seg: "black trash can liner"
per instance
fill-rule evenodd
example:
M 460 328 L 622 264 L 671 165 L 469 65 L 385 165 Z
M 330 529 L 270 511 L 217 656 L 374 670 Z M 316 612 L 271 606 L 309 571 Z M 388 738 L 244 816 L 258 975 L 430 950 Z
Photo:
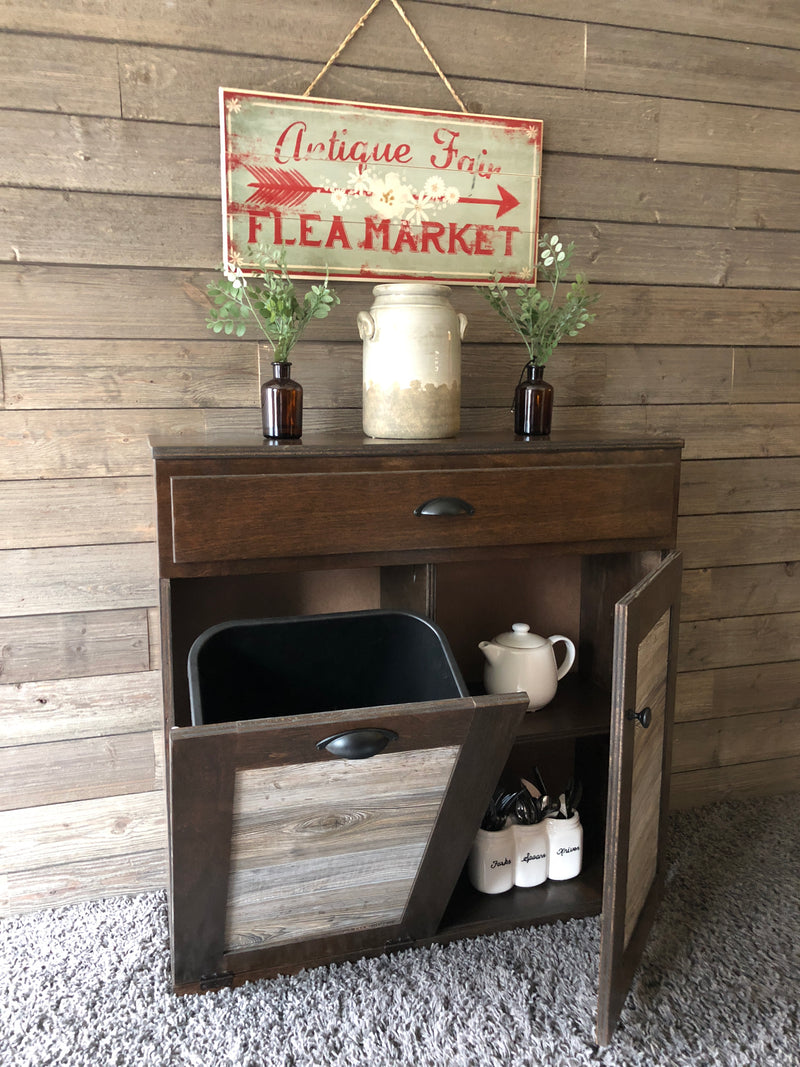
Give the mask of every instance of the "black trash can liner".
M 193 642 L 188 658 L 192 724 L 223 723 L 271 717 L 464 697 L 469 693 L 442 631 L 428 619 L 406 612 L 371 610 L 366 611 L 227 622 L 209 628 Z

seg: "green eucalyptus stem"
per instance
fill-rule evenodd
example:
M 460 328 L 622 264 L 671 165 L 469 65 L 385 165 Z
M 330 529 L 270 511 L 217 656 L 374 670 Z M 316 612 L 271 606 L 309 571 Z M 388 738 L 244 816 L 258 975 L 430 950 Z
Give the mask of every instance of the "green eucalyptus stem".
M 286 251 L 284 246 L 277 250 L 258 245 L 257 254 L 253 257 L 262 277 L 246 277 L 240 266 L 230 263 L 223 267 L 223 279 L 208 285 L 208 291 L 215 306 L 210 310 L 206 320 L 208 328 L 214 332 L 241 337 L 245 334 L 250 316 L 273 351 L 273 362 L 286 362 L 292 349 L 313 318 L 326 318 L 332 308 L 341 301 L 329 286 L 327 272 L 322 284 L 312 286 L 300 300 L 286 266 Z
M 543 280 L 550 283 L 550 298 L 533 285 L 518 287 L 515 292 L 516 306 L 512 305 L 508 292 L 497 272 L 487 287 L 478 289 L 498 314 L 519 335 L 526 347 L 530 364 L 543 367 L 564 336 L 575 336 L 597 317 L 587 309 L 599 300 L 597 295 L 589 293 L 585 277 L 579 273 L 570 287 L 563 302 L 559 306 L 556 302 L 559 285 L 568 271 L 574 251 L 573 242 L 565 249 L 558 237 L 545 234 L 539 241 L 540 258 L 538 268 Z

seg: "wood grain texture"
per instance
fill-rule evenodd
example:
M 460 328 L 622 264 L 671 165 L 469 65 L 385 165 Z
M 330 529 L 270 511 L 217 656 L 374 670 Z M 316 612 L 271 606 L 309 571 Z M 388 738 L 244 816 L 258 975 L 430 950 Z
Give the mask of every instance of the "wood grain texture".
M 756 796 L 778 795 L 796 792 L 800 773 L 800 757 L 794 756 L 770 760 L 749 762 L 727 767 L 680 772 L 673 776 L 671 785 L 672 809 L 679 810 L 695 807 L 718 801 Z
M 276 944 L 340 933 L 349 929 L 389 925 L 400 921 L 458 752 L 458 747 L 407 753 L 383 753 L 368 760 L 239 771 L 236 778 L 226 928 L 226 948 L 230 950 L 258 943 Z
M 143 671 L 133 673 L 85 678 L 65 678 L 48 681 L 32 681 L 0 687 L 0 749 L 15 746 L 30 746 L 66 741 L 160 730 L 162 726 L 161 697 L 161 681 L 159 671 Z
M 734 104 L 751 104 L 759 107 L 796 109 L 800 86 L 800 74 L 792 51 L 786 48 L 752 44 L 743 50 L 738 41 L 727 41 L 712 37 L 693 38 L 684 34 L 645 31 L 611 25 L 588 25 L 586 58 L 586 88 L 643 93 L 659 97 L 727 102 Z
M 0 555 L 5 580 L 0 591 L 0 615 L 7 616 L 102 611 L 145 607 L 157 603 L 155 546 L 151 543 L 108 545 L 7 550 Z
M 651 708 L 652 720 L 646 730 L 638 721 L 634 726 L 631 808 L 631 826 L 628 849 L 628 872 L 623 941 L 627 948 L 655 877 L 659 848 L 659 823 L 661 803 L 662 762 L 665 740 L 666 695 L 671 613 L 669 608 L 639 645 L 637 659 L 635 711 L 640 712 L 646 707 Z
M 54 868 L 62 863 L 101 862 L 112 855 L 118 857 L 166 848 L 166 824 L 163 791 L 153 792 L 51 804 L 12 811 L 0 812 L 0 866 L 7 872 L 32 871 L 38 868 Z
M 153 540 L 154 536 L 154 505 L 151 479 L 143 478 L 103 478 L 0 482 L 0 509 L 6 517 L 0 531 L 0 549 L 102 544 Z
M 676 721 L 688 721 L 800 707 L 800 660 L 749 665 L 680 673 L 677 680 Z
M 17 338 L 3 341 L 1 358 L 5 385 L 5 408 L 14 410 L 27 409 L 139 409 L 189 407 L 196 408 L 257 406 L 259 399 L 257 343 L 253 338 L 235 342 L 217 338 L 187 343 L 180 342 L 99 340 L 87 341 Z M 306 374 L 323 376 L 322 386 L 327 386 L 335 371 L 348 363 L 341 352 L 324 345 L 304 345 L 297 353 Z M 353 399 L 355 403 L 355 382 L 358 378 L 358 401 L 360 405 L 361 350 L 352 359 Z M 100 420 L 103 416 L 92 414 L 92 421 Z
M 747 663 L 776 663 L 788 660 L 800 659 L 800 611 L 729 618 L 716 618 L 702 621 L 682 623 L 679 662 L 679 670 L 704 670 L 722 667 L 732 667 Z
M 133 851 L 120 855 L 101 855 L 91 859 L 72 861 L 65 857 L 64 851 L 56 853 L 57 864 L 51 866 L 10 872 L 0 880 L 0 917 L 4 917 L 105 898 L 140 893 L 162 891 L 167 879 L 167 854 L 165 840 L 163 844 L 146 851 Z M 86 833 L 91 823 L 86 819 L 79 830 Z
M 676 726 L 673 750 L 673 772 L 680 772 L 800 756 L 800 710 L 793 709 L 681 723 Z
M 712 515 L 717 513 L 783 511 L 800 509 L 800 457 L 792 456 L 786 458 L 719 460 L 688 462 L 682 465 L 680 510 L 682 515 Z
M 149 644 L 152 634 L 152 623 L 143 609 L 129 609 L 7 617 L 0 619 L 0 683 L 22 683 L 42 680 L 118 674 L 146 671 L 156 666 Z
M 679 519 L 678 530 L 679 543 L 685 556 L 687 568 L 781 562 L 796 558 L 800 534 L 800 511 L 743 513 L 721 514 L 705 516 L 687 516 Z
M 14 599 L 13 615 L 0 606 L 0 683 L 21 683 L 20 732 L 40 730 L 37 696 L 50 700 L 57 724 L 69 722 L 69 701 L 115 730 L 103 685 L 159 667 L 158 624 L 147 572 L 149 433 L 260 432 L 254 342 L 211 341 L 205 326 L 205 285 L 220 255 L 217 86 L 302 93 L 367 5 L 310 0 L 301 26 L 293 0 L 241 0 L 233 19 L 229 1 L 170 8 L 159 1 L 76 7 L 69 0 L 7 1 L 0 12 L 0 307 L 0 534 L 5 550 L 46 555 L 2 556 L 1 600 Z M 597 4 L 482 0 L 408 2 L 411 17 L 471 111 L 545 119 L 541 218 L 578 242 L 581 264 L 602 293 L 600 316 L 583 343 L 562 347 L 550 366 L 559 432 L 624 431 L 686 437 L 680 532 L 688 567 L 684 623 L 762 618 L 763 632 L 741 631 L 756 649 L 799 609 L 791 567 L 797 553 L 800 374 L 797 235 L 800 231 L 798 68 L 800 33 L 795 0 L 771 0 L 766 8 L 741 0 L 609 0 L 599 12 Z M 385 3 L 319 85 L 320 96 L 449 109 L 456 106 L 391 7 Z M 360 430 L 360 347 L 353 318 L 372 301 L 368 286 L 347 287 L 344 305 L 299 348 L 308 430 Z M 464 353 L 463 428 L 511 431 L 510 392 L 520 370 L 520 348 L 472 291 L 457 289 L 454 300 L 470 319 Z M 679 678 L 687 722 L 796 708 L 799 659 L 694 669 Z M 797 788 L 796 763 L 761 759 L 753 764 L 686 771 L 674 777 L 682 803 L 718 799 L 739 780 L 742 790 Z M 92 892 L 92 861 L 10 874 L 17 907 L 82 898 Z M 164 861 L 157 847 L 137 853 L 148 876 L 117 853 L 96 856 L 97 893 L 147 885 Z M 48 689 L 48 679 L 86 679 L 83 695 Z M 117 593 L 110 573 L 122 557 Z M 141 718 L 122 694 L 133 723 Z
M 682 589 L 681 617 L 683 621 L 713 618 L 791 612 L 800 600 L 800 566 L 794 562 L 711 568 L 685 571 Z
M 161 738 L 151 731 L 31 744 L 0 748 L 0 811 L 61 804 L 72 801 L 159 791 L 163 790 L 164 780 Z

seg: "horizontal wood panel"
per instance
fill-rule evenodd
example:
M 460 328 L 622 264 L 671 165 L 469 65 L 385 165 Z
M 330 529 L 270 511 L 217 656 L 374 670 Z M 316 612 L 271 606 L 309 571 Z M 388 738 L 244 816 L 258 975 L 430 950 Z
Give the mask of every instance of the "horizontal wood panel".
M 0 549 L 34 547 L 102 544 L 154 540 L 154 504 L 152 483 L 149 478 L 127 478 L 57 479 L 53 480 L 0 482 L 0 511 L 5 517 L 0 530 Z
M 94 10 L 83 15 L 82 31 L 91 36 L 145 40 L 167 44 L 186 43 L 210 48 L 228 30 L 231 48 L 244 52 L 253 42 L 246 32 L 250 26 L 261 27 L 262 35 L 271 31 L 278 37 L 293 30 L 295 46 L 304 50 L 319 48 L 321 54 L 312 57 L 323 60 L 363 12 L 355 0 L 345 0 L 333 11 L 319 0 L 312 0 L 307 4 L 308 30 L 286 16 L 293 10 L 292 0 L 271 0 L 272 20 L 258 23 L 265 16 L 258 0 L 241 0 L 243 26 L 228 27 L 221 11 L 204 11 L 186 27 L 169 11 L 163 13 L 154 0 L 147 0 L 134 10 Z M 768 15 L 742 0 L 673 0 L 669 5 L 654 6 L 651 0 L 607 0 L 602 11 L 603 21 L 621 26 L 661 29 L 677 33 L 800 47 L 800 36 L 792 0 L 772 0 Z M 560 0 L 537 0 L 536 13 L 541 16 L 590 22 L 598 19 L 597 5 L 587 0 L 576 0 L 567 11 Z M 22 0 L 8 0 L 3 10 L 3 25 L 20 30 L 38 30 L 41 24 Z M 43 6 L 52 32 L 74 32 L 74 21 L 68 0 L 47 0 Z M 459 7 L 483 11 L 496 9 L 496 0 L 461 0 Z M 530 0 L 504 0 L 504 10 L 521 14 L 530 13 Z M 410 4 L 408 10 L 412 21 L 416 24 L 415 10 L 420 4 Z M 392 21 L 393 35 L 403 30 L 396 18 Z M 317 43 L 315 33 L 325 39 Z
M 209 423 L 209 414 L 202 410 L 149 409 L 142 411 L 95 410 L 88 418 L 86 412 L 76 409 L 55 413 L 44 411 L 3 412 L 0 416 L 0 479 L 68 478 L 118 476 L 152 476 L 152 458 L 147 439 L 149 434 L 202 432 Z M 250 412 L 238 412 L 229 417 L 238 425 L 251 424 L 251 428 L 258 431 L 260 420 L 259 410 L 255 405 Z
M 222 255 L 219 227 L 219 203 L 214 201 L 74 192 L 67 199 L 57 190 L 0 188 L 0 250 L 0 256 L 9 262 L 32 264 L 103 264 L 116 266 L 216 268 Z M 772 288 L 800 287 L 800 256 L 796 234 L 789 232 L 735 230 L 674 225 L 656 227 L 642 223 L 599 221 L 592 216 L 582 222 L 568 216 L 552 217 L 541 214 L 540 231 L 567 235 L 578 245 L 574 269 L 586 272 L 592 281 L 654 285 L 670 284 L 677 275 L 685 285 Z M 53 218 L 57 217 L 61 240 L 55 245 L 52 236 Z
M 14 871 L 5 876 L 5 894 L 0 893 L 0 916 L 15 915 L 55 906 L 63 906 L 101 898 L 151 892 L 165 889 L 168 877 L 168 860 L 165 840 L 162 846 L 149 851 L 131 852 L 127 854 L 97 857 L 89 860 L 63 861 L 63 854 L 59 854 L 59 864 L 49 867 Z
M 800 28 L 797 23 L 794 0 L 773 0 L 769 8 L 769 17 L 765 19 L 763 9 L 755 7 L 746 0 L 673 0 L 668 4 L 655 4 L 650 0 L 604 0 L 601 20 L 614 25 L 665 30 L 678 34 L 717 38 L 742 42 L 758 42 L 788 47 L 800 47 Z M 536 9 L 538 15 L 590 22 L 598 20 L 598 7 L 594 0 L 572 0 L 567 10 L 561 0 L 537 0 Z M 503 0 L 506 10 L 525 12 L 529 7 L 529 0 Z M 497 0 L 460 0 L 463 5 L 492 10 Z
M 800 707 L 800 660 L 786 662 L 739 666 L 678 674 L 677 680 L 675 721 L 689 721 L 720 716 L 730 716 Z
M 796 709 L 681 723 L 676 724 L 674 731 L 672 765 L 674 772 L 733 765 L 800 755 L 800 710 Z
M 0 616 L 30 615 L 70 612 L 118 610 L 122 608 L 145 607 L 157 603 L 156 559 L 155 544 L 133 544 L 9 550 L 0 553 L 0 567 L 5 575 L 0 590 Z
M 219 201 L 179 197 L 148 197 L 72 191 L 67 197 L 58 189 L 0 188 L 0 259 L 25 263 L 61 263 L 145 266 L 216 267 L 222 259 Z M 54 220 L 58 221 L 59 241 L 53 242 Z
M 777 511 L 800 509 L 800 456 L 782 458 L 697 461 L 683 463 L 681 477 L 680 514 L 685 515 L 711 515 L 722 512 Z
M 794 611 L 800 603 L 800 563 L 792 562 L 747 566 L 707 568 L 698 570 L 684 570 L 682 586 L 681 613 L 682 621 Z
M 684 555 L 684 564 L 688 569 L 734 565 L 791 561 L 797 557 L 800 540 L 800 511 L 692 516 L 680 518 L 678 522 L 678 544 Z
M 158 671 L 142 671 L 137 673 L 75 679 L 69 678 L 47 681 L 32 681 L 0 687 L 0 748 L 41 745 L 71 740 L 161 731 L 163 724 L 161 676 Z
M 787 402 L 800 400 L 800 351 L 796 348 L 780 349 L 740 347 L 733 350 L 733 379 L 731 397 L 732 403 L 756 403 L 766 401 Z
M 210 127 L 184 126 L 27 111 L 0 111 L 0 141 L 6 146 L 0 161 L 0 184 L 20 187 L 168 195 L 181 197 L 211 190 L 214 175 L 219 173 L 219 131 Z
M 68 336 L 202 340 L 207 334 L 205 319 L 209 305 L 205 288 L 215 273 L 114 268 L 21 266 L 0 264 L 0 298 L 6 306 L 4 337 L 43 337 Z M 597 284 L 601 313 L 584 335 L 594 344 L 795 345 L 800 327 L 800 308 L 794 293 L 777 290 L 742 290 Z M 310 324 L 306 340 L 356 340 L 355 319 L 358 312 L 372 305 L 370 288 L 358 282 L 339 286 L 341 305 L 328 319 Z M 469 337 L 471 341 L 500 342 L 517 341 L 484 299 L 470 287 L 458 287 L 453 303 L 469 317 Z M 121 302 L 114 297 L 123 290 L 128 298 Z M 149 308 L 146 319 L 140 314 L 142 306 Z
M 0 618 L 0 683 L 24 683 L 50 679 L 73 678 L 147 671 L 157 666 L 148 647 L 151 629 L 147 611 L 140 609 L 24 616 Z M 24 699 L 24 688 L 13 690 Z M 4 697 L 11 700 L 9 688 Z
M 791 612 L 681 623 L 678 670 L 686 671 L 738 666 L 746 663 L 761 664 L 800 659 L 800 612 Z
M 257 340 L 232 341 L 207 335 L 209 339 L 192 342 L 6 338 L 0 353 L 7 409 L 170 408 L 238 407 L 259 404 Z M 329 394 L 338 374 L 348 381 L 348 398 L 361 404 L 361 345 L 346 346 L 306 345 L 297 349 L 297 358 L 309 379 L 307 388 L 311 398 Z
M 208 432 L 260 434 L 260 413 L 255 400 L 252 407 L 240 409 L 150 409 L 143 411 L 93 410 L 90 421 L 81 411 L 8 411 L 0 414 L 0 479 L 67 478 L 114 476 L 149 476 L 153 470 L 147 435 L 176 435 Z M 606 431 L 685 438 L 684 459 L 727 458 L 739 456 L 792 456 L 798 453 L 797 439 L 800 414 L 796 405 L 682 405 L 564 407 L 556 403 L 553 426 L 560 432 L 588 434 Z M 794 551 L 781 548 L 777 556 L 733 559 L 709 552 L 704 536 L 705 522 L 684 518 L 686 547 L 699 552 L 688 565 L 693 567 L 740 562 L 765 562 L 792 558 Z M 350 408 L 305 408 L 303 428 L 307 431 L 361 431 L 361 405 Z M 496 407 L 462 408 L 462 431 L 503 430 L 514 433 L 510 404 Z M 776 542 L 769 529 L 781 513 L 762 519 L 769 541 Z M 727 534 L 719 533 L 724 542 L 737 539 L 734 528 Z
M 151 732 L 96 737 L 0 748 L 0 810 L 6 810 L 146 792 L 163 788 L 164 782 L 160 739 Z
M 779 795 L 797 791 L 797 785 L 800 780 L 800 757 L 795 756 L 772 760 L 751 762 L 722 768 L 707 768 L 673 774 L 671 781 L 671 809 L 676 810 L 690 808 L 717 801 L 755 796 Z
M 238 407 L 258 404 L 259 373 L 256 337 L 233 341 L 216 337 L 194 342 L 5 338 L 0 355 L 5 385 L 5 405 L 8 410 L 35 409 L 198 407 Z M 699 392 L 705 404 L 800 402 L 800 360 L 797 348 L 754 348 L 564 344 L 547 366 L 547 378 L 557 389 L 557 406 L 633 404 L 696 404 Z M 360 407 L 362 399 L 362 345 L 355 340 L 348 342 L 299 342 L 291 357 L 306 388 L 307 407 L 324 398 L 330 406 Z M 507 405 L 526 355 L 521 343 L 472 344 L 468 338 L 462 346 L 462 406 Z
M 770 168 L 793 171 L 800 169 L 800 143 L 797 138 L 800 127 L 800 112 L 712 103 L 702 103 L 663 99 L 659 105 L 659 119 L 657 159 L 730 166 L 757 167 L 768 161 Z
M 60 864 L 80 862 L 102 862 L 110 857 L 122 857 L 129 854 L 163 849 L 166 844 L 166 818 L 164 793 L 159 791 L 46 805 L 12 811 L 0 812 L 0 867 L 7 872 L 32 871 L 38 868 L 57 868 Z
M 800 98 L 800 67 L 795 54 L 787 48 L 752 44 L 743 49 L 738 41 L 717 40 L 716 34 L 711 37 L 695 38 L 684 34 L 653 32 L 612 25 L 591 25 L 587 26 L 586 87 L 591 89 L 650 94 L 654 96 L 748 104 L 762 107 L 797 109 Z
M 18 109 L 24 111 L 49 111 L 81 115 L 120 116 L 119 70 L 116 44 L 41 35 L 10 34 L 3 37 L 0 70 L 0 97 L 3 109 Z

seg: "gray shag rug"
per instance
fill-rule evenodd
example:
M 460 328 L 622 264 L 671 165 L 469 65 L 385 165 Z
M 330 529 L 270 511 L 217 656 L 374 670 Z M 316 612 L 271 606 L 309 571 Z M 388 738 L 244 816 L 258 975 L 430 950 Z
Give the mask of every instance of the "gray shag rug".
M 0 1063 L 5 1067 L 105 1067 L 109 1065 L 218 1067 L 361 1067 L 469 1067 L 487 1065 L 650 1067 L 796 1067 L 800 1064 L 798 864 L 800 837 L 800 795 L 722 803 L 671 817 L 667 895 L 611 1045 L 599 1050 L 593 1043 L 599 940 L 598 919 L 579 920 L 319 969 L 203 996 L 174 997 L 169 988 L 166 901 L 161 892 L 61 908 L 0 922 Z

